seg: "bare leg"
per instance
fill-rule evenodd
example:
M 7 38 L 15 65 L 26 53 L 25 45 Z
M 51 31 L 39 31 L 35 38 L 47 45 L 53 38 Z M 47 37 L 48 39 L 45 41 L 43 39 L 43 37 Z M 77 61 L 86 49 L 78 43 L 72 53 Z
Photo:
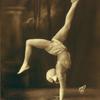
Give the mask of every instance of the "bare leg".
M 65 22 L 63 26 L 56 34 L 53 38 L 54 39 L 56 39 L 62 42 L 64 42 L 65 41 L 67 37 L 71 26 L 72 20 L 73 19 L 76 7 L 79 1 L 80 0 L 71 0 L 72 4 L 67 14 L 66 15 Z
M 32 47 L 40 48 L 41 49 L 45 49 L 48 45 L 49 47 L 50 41 L 43 39 L 30 39 L 26 41 L 26 46 L 25 53 L 25 57 L 22 65 L 18 73 L 19 74 L 28 69 L 29 69 L 29 65 L 28 64 L 30 57 L 32 53 Z

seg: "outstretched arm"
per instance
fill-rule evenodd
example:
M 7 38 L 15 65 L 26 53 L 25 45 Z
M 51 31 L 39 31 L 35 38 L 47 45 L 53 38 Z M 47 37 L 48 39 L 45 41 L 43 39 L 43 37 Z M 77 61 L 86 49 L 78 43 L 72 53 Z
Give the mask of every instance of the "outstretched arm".
M 60 85 L 59 92 L 59 100 L 63 100 L 64 99 L 64 95 L 66 86 L 66 70 L 62 65 L 62 64 L 58 59 L 56 66 L 56 72 L 58 80 Z
M 56 39 L 62 42 L 64 42 L 66 39 L 71 25 L 72 20 L 74 15 L 75 9 L 79 1 L 80 0 L 75 0 L 72 2 L 71 0 L 72 4 L 71 7 L 68 12 L 65 19 L 65 24 L 64 25 L 57 33 L 53 38 L 54 39 Z
M 58 78 L 60 84 L 59 95 L 59 100 L 63 100 L 64 98 L 65 91 L 66 87 L 66 73 L 62 73 L 64 74 L 60 74 L 59 73 Z

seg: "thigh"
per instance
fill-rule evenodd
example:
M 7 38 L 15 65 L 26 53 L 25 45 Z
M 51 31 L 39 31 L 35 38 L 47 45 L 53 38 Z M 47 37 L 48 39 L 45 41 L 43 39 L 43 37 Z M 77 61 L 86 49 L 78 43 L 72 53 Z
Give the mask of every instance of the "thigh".
M 30 39 L 28 40 L 30 45 L 37 48 L 44 49 L 48 47 L 50 45 L 51 41 L 44 39 Z

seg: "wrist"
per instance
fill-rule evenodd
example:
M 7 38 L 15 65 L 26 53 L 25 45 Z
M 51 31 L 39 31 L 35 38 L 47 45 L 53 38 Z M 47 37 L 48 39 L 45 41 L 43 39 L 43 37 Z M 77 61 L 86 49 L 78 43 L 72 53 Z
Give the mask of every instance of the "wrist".
M 72 4 L 79 1 L 80 0 L 71 0 L 71 2 Z

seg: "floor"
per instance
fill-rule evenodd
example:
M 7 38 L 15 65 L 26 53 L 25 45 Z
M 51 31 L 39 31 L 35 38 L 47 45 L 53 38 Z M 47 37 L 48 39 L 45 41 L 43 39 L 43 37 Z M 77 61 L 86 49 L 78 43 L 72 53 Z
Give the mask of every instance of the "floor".
M 30 89 L 24 90 L 26 89 L 22 90 L 14 89 L 12 90 L 10 90 L 6 91 L 6 94 L 2 100 L 58 100 L 58 89 Z M 66 89 L 65 93 L 65 97 L 64 100 L 100 100 L 100 90 L 94 89 L 86 89 L 85 93 L 84 94 L 80 94 L 78 90 L 79 89 Z

